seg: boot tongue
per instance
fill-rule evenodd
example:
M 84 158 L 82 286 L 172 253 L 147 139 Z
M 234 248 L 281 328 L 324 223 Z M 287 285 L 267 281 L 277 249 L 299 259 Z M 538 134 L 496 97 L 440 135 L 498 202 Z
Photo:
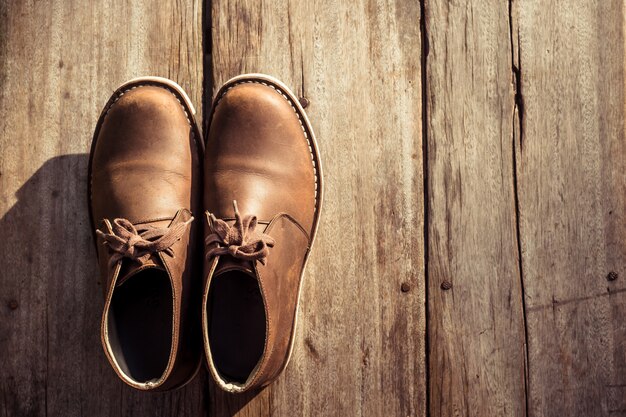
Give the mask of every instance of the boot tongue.
M 159 258 L 157 254 L 152 254 L 150 258 L 144 261 L 125 259 L 122 261 L 122 265 L 116 283 L 116 287 L 123 285 L 127 280 L 136 274 L 144 270 L 154 268 L 160 270 L 165 271 L 163 264 Z
M 162 271 L 166 270 L 158 254 L 154 253 L 146 260 L 123 259 L 122 263 L 116 284 L 116 287 L 124 284 L 129 278 L 142 271 L 147 269 L 154 268 Z M 169 220 L 146 223 L 144 224 L 156 227 L 166 227 L 173 221 Z
M 232 271 L 240 271 L 245 273 L 255 278 L 256 278 L 252 262 L 239 259 L 233 257 L 229 255 L 223 255 L 219 257 L 218 264 L 213 275 L 216 277 L 221 274 Z

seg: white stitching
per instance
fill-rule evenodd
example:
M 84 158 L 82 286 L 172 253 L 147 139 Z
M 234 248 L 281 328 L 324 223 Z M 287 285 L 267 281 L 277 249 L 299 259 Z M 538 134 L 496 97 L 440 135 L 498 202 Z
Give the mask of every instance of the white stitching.
M 253 80 L 242 80 L 234 83 L 224 90 L 220 96 L 215 101 L 212 111 L 211 120 L 217 106 L 226 93 L 236 86 L 241 84 L 250 83 L 255 83 L 270 87 L 283 97 L 291 107 L 297 117 L 308 145 L 314 172 L 315 180 L 315 197 L 314 195 L 315 205 L 314 212 L 316 212 L 318 208 L 318 172 L 311 142 L 299 112 L 294 105 L 291 99 L 274 85 L 263 81 Z

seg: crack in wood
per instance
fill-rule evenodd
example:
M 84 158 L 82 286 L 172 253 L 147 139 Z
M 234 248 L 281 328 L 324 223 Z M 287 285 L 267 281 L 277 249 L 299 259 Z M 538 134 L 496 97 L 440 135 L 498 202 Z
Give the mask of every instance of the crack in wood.
M 521 296 L 524 333 L 524 385 L 525 415 L 529 416 L 529 357 L 527 311 L 525 293 L 520 221 L 520 209 L 518 167 L 518 156 L 521 156 L 523 139 L 523 131 L 524 115 L 523 98 L 521 86 L 521 62 L 519 44 L 519 31 L 514 36 L 514 25 L 513 4 L 514 0 L 509 0 L 508 5 L 509 31 L 511 55 L 511 66 L 514 94 L 514 100 L 512 116 L 513 120 L 512 125 L 512 170 L 514 199 L 516 239 Z M 516 138 L 519 145 L 519 154 L 516 145 Z
M 429 323 L 429 270 L 428 266 L 429 252 L 429 236 L 428 232 L 429 228 L 429 209 L 428 154 L 428 129 L 427 96 L 427 69 L 428 47 L 428 37 L 426 21 L 426 0 L 420 0 L 420 41 L 421 45 L 420 52 L 420 68 L 421 98 L 422 135 L 423 203 L 424 204 L 423 213 L 424 218 L 423 225 L 424 258 L 424 277 L 425 281 L 424 290 L 425 291 L 424 298 L 426 303 L 425 314 L 425 372 L 426 410 L 425 415 L 429 417 L 431 413 L 430 406 L 431 397 L 430 392 L 430 346 Z
M 203 62 L 202 75 L 203 75 L 201 99 L 202 107 L 202 132 L 203 136 L 207 132 L 209 116 L 211 108 L 214 83 L 213 65 L 212 58 L 212 2 L 202 2 L 202 19 L 201 23 L 202 33 L 201 37 L 202 41 L 201 47 L 203 55 Z

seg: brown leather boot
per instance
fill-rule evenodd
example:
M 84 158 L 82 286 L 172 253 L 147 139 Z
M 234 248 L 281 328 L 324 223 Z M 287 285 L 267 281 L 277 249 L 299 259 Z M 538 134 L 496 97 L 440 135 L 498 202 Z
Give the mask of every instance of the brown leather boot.
M 129 385 L 141 390 L 164 391 L 180 387 L 192 379 L 199 368 L 202 356 L 198 308 L 201 290 L 200 264 L 196 261 L 199 247 L 192 214 L 201 212 L 202 141 L 193 117 L 194 109 L 184 91 L 175 82 L 155 77 L 147 77 L 133 80 L 121 86 L 113 95 L 105 107 L 97 124 L 91 150 L 89 168 L 89 197 L 92 228 L 96 233 L 97 254 L 106 298 L 101 328 L 102 343 L 107 357 L 119 377 Z
M 287 364 L 293 347 L 302 277 L 317 228 L 322 200 L 322 177 L 318 150 L 310 123 L 296 97 L 279 81 L 265 75 L 251 74 L 237 77 L 227 82 L 219 91 L 213 105 L 205 157 L 205 281 L 202 316 L 205 351 L 212 376 L 221 388 L 232 393 L 265 386 L 276 379 Z

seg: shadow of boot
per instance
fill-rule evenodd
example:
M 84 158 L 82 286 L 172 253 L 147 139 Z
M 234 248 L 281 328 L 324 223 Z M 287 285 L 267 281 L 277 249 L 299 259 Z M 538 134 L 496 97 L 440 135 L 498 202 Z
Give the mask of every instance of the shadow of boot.
M 100 283 L 94 244 L 90 228 L 87 203 L 87 154 L 74 154 L 50 158 L 15 193 L 16 201 L 0 219 L 0 355 L 2 361 L 0 407 L 10 415 L 87 415 L 91 416 L 130 415 L 166 415 L 173 409 L 180 415 L 206 415 L 209 409 L 212 416 L 234 415 L 246 411 L 247 404 L 259 394 L 268 401 L 255 401 L 253 406 L 269 410 L 269 390 L 234 395 L 223 392 L 209 382 L 210 378 L 204 370 L 194 381 L 181 390 L 167 393 L 145 393 L 134 390 L 119 380 L 105 359 L 100 340 L 100 320 L 104 302 Z
M 98 286 L 98 276 L 94 247 L 90 231 L 87 209 L 86 186 L 88 154 L 73 154 L 53 158 L 44 163 L 16 192 L 17 201 L 0 219 L 0 298 L 0 355 L 3 359 L 2 379 L 6 410 L 12 415 L 39 415 L 69 411 L 68 404 L 77 404 L 88 393 L 113 393 L 117 383 L 106 368 L 99 342 L 99 321 L 103 303 L 101 290 Z M 112 399 L 103 395 L 97 400 L 84 401 L 83 415 L 108 415 L 114 412 Z

